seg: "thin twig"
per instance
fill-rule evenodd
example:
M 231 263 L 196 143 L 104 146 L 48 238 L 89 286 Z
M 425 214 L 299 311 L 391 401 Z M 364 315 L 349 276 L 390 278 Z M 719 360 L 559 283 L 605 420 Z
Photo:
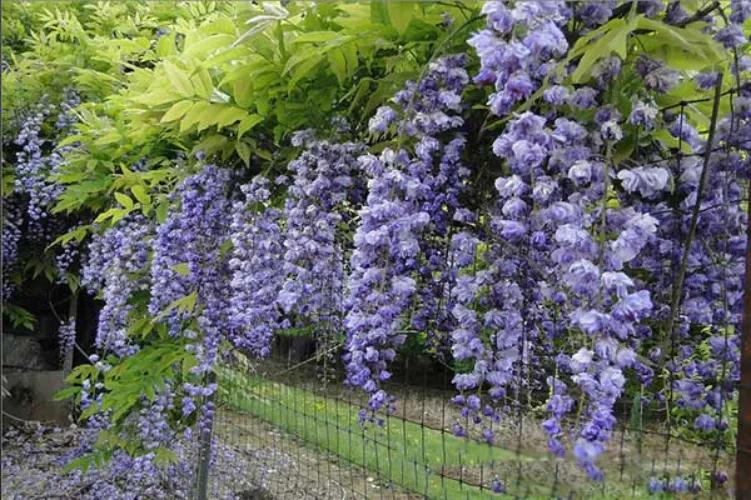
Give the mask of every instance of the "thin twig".
M 691 23 L 701 20 L 713 11 L 720 7 L 720 2 L 715 1 L 707 7 L 703 9 L 699 10 L 692 15 L 681 21 L 674 24 L 674 26 L 680 27 L 684 27 Z
M 18 417 L 11 414 L 4 410 L 1 410 L 3 416 L 10 418 L 14 420 L 28 425 L 35 424 L 39 426 L 45 425 L 44 424 L 44 423 L 40 421 L 36 420 L 29 420 Z

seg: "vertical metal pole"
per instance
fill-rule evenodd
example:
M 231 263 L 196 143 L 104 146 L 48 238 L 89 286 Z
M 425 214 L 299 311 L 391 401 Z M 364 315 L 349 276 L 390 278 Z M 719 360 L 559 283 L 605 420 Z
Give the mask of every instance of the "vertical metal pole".
M 200 435 L 200 446 L 198 458 L 197 495 L 198 500 L 208 500 L 208 488 L 209 472 L 211 457 L 211 443 L 213 431 L 214 413 L 215 409 L 213 408 L 214 394 L 212 394 L 206 398 L 206 403 L 211 407 L 211 413 L 207 418 L 208 429 L 199 429 Z M 207 377 L 207 384 L 211 384 L 215 382 L 215 376 L 214 372 L 210 372 Z
M 744 305 L 741 335 L 740 369 L 741 373 L 740 379 L 739 398 L 737 444 L 736 467 L 736 499 L 751 499 L 751 182 L 749 182 L 749 188 L 746 264 L 744 291 Z

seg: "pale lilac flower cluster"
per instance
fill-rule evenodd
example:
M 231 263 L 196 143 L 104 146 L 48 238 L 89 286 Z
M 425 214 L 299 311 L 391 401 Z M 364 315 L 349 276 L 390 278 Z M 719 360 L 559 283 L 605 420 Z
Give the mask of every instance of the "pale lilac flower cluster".
M 380 156 L 366 155 L 361 158 L 362 168 L 370 178 L 368 198 L 360 213 L 360 219 L 355 236 L 348 287 L 348 312 L 344 322 L 347 338 L 345 360 L 347 364 L 347 381 L 370 394 L 369 407 L 373 412 L 390 405 L 391 398 L 379 386 L 391 376 L 387 368 L 406 338 L 403 328 L 407 323 L 404 317 L 415 297 L 418 277 L 428 277 L 432 269 L 443 268 L 436 252 L 430 250 L 429 238 L 444 238 L 457 208 L 461 181 L 467 176 L 468 170 L 461 165 L 460 158 L 464 142 L 458 137 L 444 145 L 433 135 L 444 133 L 462 125 L 461 110 L 461 93 L 468 80 L 464 66 L 465 56 L 445 56 L 432 63 L 423 79 L 416 83 L 410 82 L 392 100 L 401 109 L 398 113 L 390 107 L 380 109 L 371 124 L 371 132 L 384 132 L 394 125 L 397 133 L 415 138 L 414 157 L 403 149 L 396 151 L 387 148 Z M 417 322 L 424 321 L 437 311 L 428 308 Z M 430 306 L 423 298 L 423 304 Z
M 261 357 L 268 356 L 273 333 L 279 326 L 281 315 L 276 301 L 284 280 L 281 220 L 282 212 L 270 204 L 272 183 L 265 177 L 257 176 L 248 184 L 241 187 L 246 201 L 234 203 L 232 211 L 231 237 L 233 245 L 232 254 L 229 264 L 232 273 L 230 307 L 230 321 L 232 326 L 230 337 L 234 345 Z
M 293 145 L 305 147 L 300 156 L 288 165 L 293 182 L 288 189 L 284 210 L 286 225 L 284 237 L 284 270 L 286 277 L 278 297 L 278 302 L 288 316 L 304 322 L 310 321 L 324 328 L 338 329 L 344 276 L 342 239 L 340 227 L 351 216 L 346 213 L 354 214 L 363 191 L 361 168 L 357 158 L 365 152 L 364 145 L 348 142 L 339 144 L 315 139 L 311 130 L 297 133 L 293 139 Z
M 410 173 L 422 180 L 426 187 L 422 209 L 430 216 L 430 225 L 418 240 L 422 255 L 418 269 L 419 282 L 417 283 L 418 297 L 411 319 L 411 327 L 426 332 L 430 343 L 440 345 L 451 327 L 450 304 L 451 297 L 449 292 L 454 275 L 447 262 L 446 255 L 452 229 L 465 216 L 459 199 L 470 172 L 461 161 L 466 139 L 458 134 L 451 139 L 439 140 L 435 135 L 463 126 L 463 118 L 456 115 L 463 111 L 461 95 L 469 79 L 464 67 L 466 60 L 465 54 L 445 57 L 429 65 L 429 74 L 419 83 L 410 82 L 392 100 L 402 111 L 398 112 L 391 106 L 382 106 L 370 122 L 370 132 L 375 133 L 395 132 L 400 135 L 414 138 L 415 161 L 410 165 Z
M 744 142 L 743 137 L 751 132 L 749 117 L 737 112 L 733 121 L 730 117 L 720 120 L 715 146 L 723 146 L 723 150 L 713 154 L 708 165 L 709 169 L 700 205 L 696 236 L 688 252 L 686 275 L 675 330 L 666 334 L 675 339 L 673 351 L 661 353 L 670 357 L 665 366 L 672 374 L 674 404 L 692 412 L 695 430 L 702 432 L 725 432 L 729 426 L 723 417 L 724 407 L 734 396 L 739 375 L 739 339 L 736 332 L 740 326 L 743 288 L 742 277 L 746 247 L 745 231 L 747 216 L 739 202 L 744 196 L 743 180 L 749 176 L 748 160 L 738 153 L 749 150 L 750 142 Z M 644 210 L 654 213 L 659 223 L 655 241 L 649 246 L 648 252 L 636 261 L 637 266 L 649 272 L 653 278 L 648 285 L 658 292 L 654 297 L 659 320 L 666 321 L 671 313 L 672 289 L 677 271 L 681 264 L 699 188 L 703 158 L 692 156 L 667 164 L 675 181 L 672 204 L 661 198 L 644 200 Z M 703 345 L 710 356 L 701 355 L 698 344 Z M 659 400 L 665 400 L 666 392 L 656 394 Z
M 175 408 L 174 401 L 174 390 L 168 382 L 165 387 L 156 394 L 153 400 L 149 401 L 146 397 L 142 397 L 141 408 L 137 415 L 133 415 L 134 425 L 145 449 L 150 451 L 160 447 L 170 448 L 173 444 L 176 432 L 171 426 L 169 420 L 169 413 Z
M 60 360 L 64 360 L 72 351 L 76 341 L 76 322 L 74 317 L 67 320 L 62 322 L 61 322 L 58 328 L 58 340 L 60 356 Z
M 186 178 L 172 194 L 172 200 L 177 206 L 157 229 L 153 247 L 151 297 L 148 310 L 154 317 L 166 312 L 173 334 L 177 334 L 181 327 L 180 321 L 187 316 L 173 309 L 167 312 L 168 306 L 194 292 L 198 295 L 196 303 L 205 304 L 213 293 L 225 288 L 221 281 L 224 277 L 223 270 L 224 259 L 220 255 L 220 247 L 228 231 L 229 202 L 227 196 L 228 171 L 208 164 L 198 173 Z
M 490 216 L 491 241 L 478 270 L 460 269 L 452 311 L 459 326 L 454 332 L 454 359 L 472 360 L 475 368 L 454 378 L 462 392 L 486 385 L 491 403 L 533 363 L 537 351 L 556 356 L 556 376 L 548 379 L 550 418 L 543 423 L 554 454 L 564 455 L 563 438 L 575 431 L 574 456 L 593 478 L 603 477 L 595 464 L 614 426 L 613 405 L 623 393 L 628 374 L 648 386 L 655 373 L 637 354 L 655 345 L 645 318 L 665 320 L 665 310 L 691 216 L 701 169 L 699 156 L 683 158 L 678 169 L 661 161 L 638 163 L 652 154 L 639 149 L 634 161 L 616 166 L 608 156 L 612 146 L 627 135 L 655 129 L 663 119 L 654 103 L 655 95 L 669 92 L 682 80 L 682 74 L 660 61 L 641 55 L 634 66 L 644 88 L 634 97 L 625 122 L 615 107 L 599 103 L 609 97 L 605 90 L 620 76 L 622 61 L 613 55 L 594 64 L 590 81 L 574 90 L 559 84 L 561 76 L 550 72 L 556 61 L 568 51 L 563 25 L 573 17 L 594 29 L 613 16 L 616 2 L 583 2 L 572 7 L 573 15 L 558 2 L 488 2 L 484 6 L 488 27 L 469 40 L 480 57 L 481 69 L 475 80 L 478 84 L 496 84 L 489 101 L 491 113 L 505 117 L 549 76 L 541 110 L 514 116 L 493 144 L 493 152 L 504 160 L 508 171 L 495 182 L 500 197 Z M 707 432 L 724 425 L 710 414 L 732 397 L 733 380 L 737 379 L 737 338 L 727 333 L 737 323 L 741 273 L 738 259 L 745 246 L 741 231 L 745 220 L 738 201 L 743 195 L 736 179 L 748 174 L 743 154 L 713 156 L 708 191 L 702 201 L 697 241 L 691 250 L 679 330 L 685 339 L 701 325 L 719 325 L 707 332 L 706 345 L 713 359 L 702 359 L 687 344 L 668 368 L 680 377 L 675 388 L 680 405 L 697 409 L 696 427 Z M 664 114 L 667 132 L 697 153 L 704 151 L 704 138 L 683 114 Z M 742 95 L 734 109 L 741 122 L 720 124 L 718 136 L 732 148 L 751 138 L 744 120 L 751 118 Z M 583 424 L 575 430 L 562 424 L 574 401 L 569 382 L 581 393 Z M 464 394 L 454 399 L 476 423 L 485 412 L 482 400 Z M 747 43 L 741 31 L 732 26 L 712 32 L 730 50 Z M 688 16 L 677 1 L 666 8 L 666 22 L 680 23 Z M 660 16 L 666 7 L 660 2 L 640 2 L 637 8 L 648 17 Z M 731 22 L 742 22 L 751 10 L 744 2 L 733 2 Z M 553 340 L 565 332 L 577 350 L 555 352 Z M 699 89 L 709 89 L 716 83 L 716 74 L 701 74 L 696 79 Z M 567 117 L 564 112 L 591 109 L 594 115 Z M 456 433 L 467 434 L 459 425 Z
M 0 296 L 4 302 L 10 299 L 14 289 L 14 285 L 10 280 L 10 276 L 19 258 L 19 244 L 22 239 L 23 234 L 22 229 L 24 220 L 22 207 L 17 198 L 4 197 L 0 200 L 2 213 L 2 225 L 1 229 L 2 245 L 2 283 L 2 294 Z
M 57 149 L 55 142 L 46 138 L 43 129 L 47 120 L 53 113 L 57 112 L 56 125 L 57 134 L 66 134 L 77 120 L 72 110 L 81 102 L 73 91 L 66 90 L 63 102 L 58 107 L 49 103 L 46 97 L 33 108 L 23 120 L 18 134 L 13 142 L 20 148 L 16 155 L 14 192 L 26 198 L 27 204 L 26 210 L 29 221 L 29 232 L 41 236 L 45 234 L 45 224 L 51 216 L 50 209 L 65 188 L 53 178 L 65 164 L 64 153 L 76 146 L 70 145 Z
M 100 293 L 104 304 L 99 314 L 95 344 L 99 349 L 121 356 L 130 356 L 139 349 L 128 337 L 128 318 L 133 306 L 129 303 L 132 293 L 149 286 L 148 276 L 143 272 L 147 264 L 154 231 L 153 223 L 139 214 L 132 214 L 101 233 L 93 235 L 87 250 L 88 255 L 82 269 L 82 284 L 91 294 Z
M 52 215 L 51 208 L 65 188 L 54 179 L 64 165 L 64 153 L 76 146 L 56 147 L 55 139 L 48 139 L 48 118 L 57 112 L 56 135 L 60 136 L 69 132 L 76 119 L 71 110 L 80 103 L 76 94 L 66 89 L 63 102 L 58 106 L 50 104 L 46 96 L 22 117 L 20 129 L 13 141 L 18 150 L 15 156 L 13 193 L 5 193 L 3 200 L 3 299 L 9 298 L 13 288 L 7 278 L 17 257 L 19 245 L 22 241 L 36 251 L 38 246 L 44 248 L 57 236 L 69 229 L 62 217 Z M 57 280 L 63 282 L 65 272 L 77 253 L 70 244 L 54 258 L 59 269 Z
M 581 332 L 594 350 L 582 348 L 575 353 L 559 353 L 560 371 L 567 374 L 586 396 L 585 418 L 573 451 L 577 459 L 594 479 L 602 476 L 594 462 L 600 454 L 614 424 L 613 407 L 625 384 L 623 369 L 633 366 L 635 358 L 634 350 L 621 344 L 636 336 L 636 324 L 649 314 L 652 304 L 647 290 L 633 290 L 634 282 L 623 270 L 624 265 L 633 260 L 652 238 L 656 229 L 656 219 L 628 208 L 612 208 L 603 214 L 607 165 L 593 159 L 593 149 L 619 138 L 610 136 L 597 124 L 597 120 L 609 121 L 607 109 L 600 108 L 591 127 L 599 128 L 599 137 L 588 134 L 586 128 L 565 118 L 556 118 L 553 128 L 546 128 L 546 119 L 527 112 L 509 123 L 507 130 L 494 144 L 494 151 L 509 162 L 512 175 L 498 179 L 496 186 L 500 195 L 500 215 L 493 221 L 497 237 L 513 244 L 514 248 L 495 252 L 501 257 L 494 266 L 516 272 L 510 276 L 521 290 L 529 289 L 523 280 L 532 271 L 519 254 L 524 252 L 551 275 L 535 277 L 540 296 L 528 297 L 538 304 L 554 304 L 565 329 Z M 564 377 L 559 376 L 553 383 L 553 393 L 548 405 L 551 417 L 543 426 L 550 437 L 550 450 L 559 455 L 565 453 L 559 438 L 564 433 L 560 420 L 572 406 L 564 397 L 566 390 Z M 509 381 L 513 365 L 524 350 L 510 348 L 519 342 L 522 329 L 519 325 L 507 344 L 498 345 Z M 504 300 L 503 318 L 519 317 L 515 324 L 521 324 L 522 294 L 518 292 L 516 301 Z M 618 235 L 602 242 L 605 229 Z M 510 331 L 506 325 L 502 336 L 508 336 Z M 543 324 L 552 317 L 542 314 Z M 548 328 L 555 332 L 557 327 L 548 323 Z
M 78 242 L 74 239 L 67 242 L 61 245 L 59 251 L 54 256 L 55 266 L 57 273 L 56 283 L 63 284 L 67 282 L 66 276 L 71 267 L 79 256 L 80 255 Z M 72 231 L 75 228 L 71 228 Z
M 568 42 L 561 28 L 569 18 L 571 14 L 564 1 L 550 1 L 540 2 L 517 2 L 511 7 L 504 1 L 489 1 L 484 4 L 482 11 L 487 17 L 487 27 L 470 38 L 468 42 L 476 51 L 480 59 L 481 69 L 473 80 L 479 85 L 495 85 L 495 91 L 490 96 L 488 103 L 491 113 L 502 116 L 510 112 L 516 104 L 529 97 L 538 90 L 542 82 L 555 69 L 555 59 L 565 55 L 568 49 Z
M 420 251 L 418 238 L 429 222 L 429 214 L 420 211 L 419 194 L 424 188 L 421 182 L 407 173 L 410 159 L 406 151 L 394 152 L 388 149 L 379 157 L 367 156 L 362 159 L 364 169 L 373 177 L 365 207 L 360 212 L 360 219 L 354 239 L 355 247 L 351 260 L 351 271 L 348 284 L 349 295 L 348 302 L 349 310 L 343 323 L 348 335 L 345 358 L 347 365 L 347 381 L 371 394 L 369 405 L 372 410 L 378 410 L 389 402 L 387 394 L 379 388 L 381 383 L 389 379 L 391 374 L 386 368 L 396 355 L 395 349 L 403 344 L 407 336 L 402 332 L 403 314 L 411 303 L 416 287 L 415 279 L 411 276 L 415 270 Z
M 154 243 L 154 254 L 151 267 L 152 289 L 149 311 L 155 315 L 166 313 L 171 335 L 181 335 L 190 342 L 185 348 L 195 355 L 197 363 L 189 373 L 201 381 L 201 385 L 183 384 L 182 413 L 186 416 L 196 409 L 196 398 L 208 396 L 216 390 L 216 384 L 204 384 L 203 377 L 211 371 L 219 353 L 220 344 L 233 328 L 228 308 L 230 288 L 227 284 L 231 278 L 229 259 L 221 247 L 229 237 L 232 207 L 228 197 L 229 171 L 210 165 L 202 165 L 199 172 L 184 179 L 172 195 L 175 206 L 165 222 L 158 227 Z M 204 431 L 214 417 L 211 401 L 204 400 L 199 409 L 199 427 Z M 175 307 L 169 310 L 176 302 L 192 296 L 194 300 L 192 309 Z M 195 319 L 193 324 L 186 322 L 189 318 Z

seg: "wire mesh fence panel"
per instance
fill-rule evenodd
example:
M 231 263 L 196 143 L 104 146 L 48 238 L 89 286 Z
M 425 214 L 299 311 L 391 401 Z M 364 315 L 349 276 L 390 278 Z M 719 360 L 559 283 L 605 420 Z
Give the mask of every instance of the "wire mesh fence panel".
M 557 459 L 547 452 L 547 439 L 540 426 L 543 415 L 540 404 L 513 404 L 508 417 L 493 425 L 497 438 L 492 446 L 470 429 L 468 438 L 454 436 L 451 423 L 464 420 L 459 410 L 446 403 L 452 395 L 448 368 L 422 365 L 416 377 L 414 364 L 407 368 L 411 374 L 388 388 L 397 397 L 396 410 L 377 423 L 361 423 L 361 411 L 368 403 L 360 393 L 340 383 L 328 382 L 325 388 L 318 378 L 314 357 L 290 369 L 281 358 L 268 359 L 249 370 L 236 364 L 225 364 L 219 371 L 219 392 L 214 428 L 215 442 L 233 451 L 243 463 L 250 490 L 232 492 L 243 498 L 315 498 L 489 498 L 495 496 L 502 480 L 505 493 L 520 498 L 647 498 L 649 478 L 665 475 L 699 480 L 718 466 L 731 471 L 733 452 L 715 447 L 716 443 L 691 440 L 678 434 L 668 435 L 657 414 L 641 414 L 637 425 L 633 421 L 634 404 L 621 406 L 623 418 L 617 434 L 602 461 L 606 479 L 592 483 L 572 458 Z M 215 494 L 225 493 L 223 470 L 212 469 L 210 488 Z

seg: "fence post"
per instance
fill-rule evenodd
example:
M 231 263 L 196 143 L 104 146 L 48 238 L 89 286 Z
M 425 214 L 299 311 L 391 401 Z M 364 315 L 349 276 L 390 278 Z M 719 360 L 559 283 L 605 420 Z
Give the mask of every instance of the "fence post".
M 214 412 L 213 404 L 214 398 L 214 393 L 206 398 L 206 403 L 210 408 L 211 413 L 207 416 L 206 429 L 201 429 L 199 424 L 199 443 L 198 466 L 196 493 L 197 500 L 208 500 L 208 487 L 209 473 L 211 458 L 211 441 L 213 432 Z M 214 383 L 216 378 L 214 372 L 210 372 L 207 377 L 207 385 Z
M 741 344 L 740 361 L 740 376 L 736 464 L 735 478 L 736 482 L 736 499 L 751 499 L 751 201 L 749 201 L 748 210 L 747 244 L 744 292 L 744 304 L 742 328 L 740 335 Z M 751 200 L 751 182 L 749 182 L 749 197 Z

